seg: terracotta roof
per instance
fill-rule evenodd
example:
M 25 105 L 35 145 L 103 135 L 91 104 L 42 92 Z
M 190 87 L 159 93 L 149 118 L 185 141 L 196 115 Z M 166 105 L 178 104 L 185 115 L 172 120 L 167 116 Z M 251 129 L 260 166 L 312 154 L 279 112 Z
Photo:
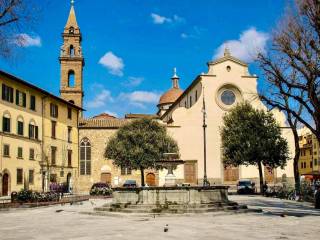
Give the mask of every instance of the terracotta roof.
M 106 113 L 102 113 L 98 115 L 97 115 L 91 118 L 94 119 L 114 119 L 117 117 L 108 114 Z
M 173 87 L 163 94 L 160 98 L 158 106 L 159 105 L 173 103 L 182 95 L 183 92 L 184 91 L 179 88 Z
M 116 129 L 130 122 L 130 120 L 128 119 L 119 119 L 115 118 L 103 119 L 96 119 L 92 118 L 90 119 L 80 119 L 79 122 L 79 128 L 105 128 Z
M 133 114 L 129 113 L 131 114 L 126 114 L 125 117 L 127 119 L 137 119 L 142 118 L 155 119 L 159 117 L 158 115 L 152 114 Z

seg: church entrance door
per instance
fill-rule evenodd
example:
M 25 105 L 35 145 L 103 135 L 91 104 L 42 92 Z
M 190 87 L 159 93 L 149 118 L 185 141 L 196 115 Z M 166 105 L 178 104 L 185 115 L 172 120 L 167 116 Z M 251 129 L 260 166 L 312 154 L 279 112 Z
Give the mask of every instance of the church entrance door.
M 110 185 L 111 185 L 111 173 L 101 173 L 101 181 L 102 183 L 106 183 Z
M 154 186 L 156 185 L 155 180 L 155 174 L 153 173 L 148 173 L 146 176 L 146 182 L 148 186 Z

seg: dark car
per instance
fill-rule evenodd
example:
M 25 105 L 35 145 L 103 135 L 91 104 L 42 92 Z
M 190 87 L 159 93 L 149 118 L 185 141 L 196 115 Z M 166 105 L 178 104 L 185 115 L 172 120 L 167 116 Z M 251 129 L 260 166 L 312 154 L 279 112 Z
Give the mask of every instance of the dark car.
M 240 194 L 254 194 L 255 192 L 255 184 L 254 182 L 250 180 L 245 179 L 243 180 L 239 180 L 237 186 L 237 193 Z
M 129 188 L 133 188 L 137 187 L 137 185 L 136 180 L 125 180 L 124 185 L 123 183 L 123 187 Z

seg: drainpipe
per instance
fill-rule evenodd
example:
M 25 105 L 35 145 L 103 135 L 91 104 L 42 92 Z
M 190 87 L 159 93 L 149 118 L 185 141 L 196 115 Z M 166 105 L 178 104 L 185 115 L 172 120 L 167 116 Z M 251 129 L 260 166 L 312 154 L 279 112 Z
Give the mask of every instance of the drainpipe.
M 44 119 L 45 113 L 44 115 L 45 107 L 45 100 L 47 97 L 48 96 L 44 96 L 40 99 L 42 99 L 41 104 L 42 104 L 41 109 L 42 107 L 42 126 L 41 131 L 42 135 L 41 144 L 41 163 L 42 161 L 41 170 L 41 178 L 43 186 L 42 185 L 42 189 L 43 193 L 45 191 L 47 187 L 46 176 L 48 174 L 49 170 L 48 166 L 47 169 L 46 175 L 43 175 L 44 165 L 43 165 L 45 161 L 45 156 L 44 151 L 45 153 L 44 144 Z

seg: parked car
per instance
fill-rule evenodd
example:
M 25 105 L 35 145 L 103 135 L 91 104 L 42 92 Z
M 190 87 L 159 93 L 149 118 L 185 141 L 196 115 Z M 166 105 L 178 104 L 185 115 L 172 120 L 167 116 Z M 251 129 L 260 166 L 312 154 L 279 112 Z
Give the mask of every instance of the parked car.
M 137 187 L 137 185 L 136 180 L 125 180 L 124 185 L 123 183 L 123 187 L 129 188 L 133 188 Z
M 240 194 L 254 194 L 256 191 L 255 187 L 255 183 L 253 181 L 246 179 L 242 179 L 244 180 L 239 180 L 237 186 L 237 193 Z

